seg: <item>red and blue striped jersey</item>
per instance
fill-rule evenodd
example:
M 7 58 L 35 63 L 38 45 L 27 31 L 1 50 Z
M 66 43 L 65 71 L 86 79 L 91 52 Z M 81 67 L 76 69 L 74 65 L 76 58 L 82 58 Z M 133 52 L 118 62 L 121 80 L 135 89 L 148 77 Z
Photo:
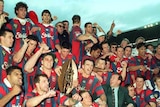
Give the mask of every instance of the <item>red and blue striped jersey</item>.
M 143 90 L 139 93 L 138 94 L 135 88 L 136 95 L 132 98 L 136 104 L 137 106 L 138 107 L 144 107 L 148 104 L 150 103 L 148 102 L 156 102 L 156 100 L 154 96 L 153 97 L 153 93 L 152 90 L 146 89 L 147 90 Z
M 59 44 L 58 34 L 56 30 L 53 26 L 50 25 L 46 26 L 40 23 L 39 24 L 35 25 L 39 27 L 39 30 L 35 32 L 38 37 L 40 42 L 42 42 L 42 41 L 48 45 L 46 46 L 48 46 L 53 50 L 51 51 L 55 51 L 55 45 Z
M 76 64 L 78 64 L 81 60 L 82 62 L 82 58 L 84 55 L 84 43 L 83 45 L 82 41 L 77 40 L 77 37 L 81 35 L 82 33 L 82 31 L 80 27 L 78 26 L 73 26 L 70 34 L 70 41 L 72 45 L 72 53 L 76 58 Z
M 21 107 L 24 101 L 24 95 L 22 91 L 21 93 L 13 97 L 5 106 L 6 107 Z M 9 93 L 12 89 L 13 88 L 6 87 L 8 86 L 4 83 L 0 83 L 0 99 Z
M 58 61 L 57 60 L 56 65 L 61 66 L 66 62 L 64 61 L 67 61 L 69 59 L 73 59 L 75 62 L 75 58 L 70 52 L 65 59 L 62 58 L 60 53 L 59 52 L 55 52 L 56 57 Z
M 58 89 L 58 77 L 55 71 L 54 72 L 54 68 L 51 72 L 50 77 L 48 77 L 51 89 L 52 88 L 53 90 L 53 88 Z M 35 70 L 36 74 L 44 74 L 46 73 L 42 70 L 41 66 L 40 68 L 38 68 Z
M 94 76 L 90 76 L 87 78 L 83 77 L 81 73 L 78 73 L 78 81 L 80 85 L 80 87 L 85 89 L 91 92 L 91 94 L 94 94 L 98 97 L 102 95 L 103 93 L 104 95 L 104 91 L 99 80 Z
M 59 105 L 64 105 L 65 101 L 69 98 L 68 97 L 64 95 L 60 95 L 62 94 L 58 91 L 56 91 L 56 96 L 49 98 L 45 99 L 38 105 L 35 107 L 59 107 Z M 32 91 L 32 92 L 26 94 L 25 99 L 26 101 L 31 98 L 40 95 L 36 92 Z
M 6 26 L 6 28 L 12 30 L 14 34 L 15 38 L 14 44 L 13 47 L 13 52 L 18 52 L 18 50 L 22 47 L 23 43 L 23 39 L 25 39 L 31 32 L 32 24 L 30 22 L 26 21 L 27 22 L 23 25 L 21 24 L 19 20 L 15 18 L 16 19 L 12 19 Z
M 134 56 L 136 57 L 132 57 L 129 61 L 129 66 L 135 66 L 142 65 L 146 67 L 147 69 L 147 71 L 145 72 L 139 70 L 135 71 L 130 71 L 131 75 L 135 75 L 136 78 L 137 76 L 138 75 L 142 75 L 146 77 L 146 79 L 151 80 L 153 76 L 153 74 L 151 70 L 157 67 L 154 59 L 153 58 L 149 60 L 147 56 L 144 60 L 141 56 Z
M 7 74 L 6 73 L 6 69 L 10 66 L 11 66 L 13 62 L 12 60 L 13 56 L 12 58 L 12 52 L 8 53 L 10 52 L 7 52 L 0 44 L 0 82 L 2 82 L 5 77 L 6 79 Z

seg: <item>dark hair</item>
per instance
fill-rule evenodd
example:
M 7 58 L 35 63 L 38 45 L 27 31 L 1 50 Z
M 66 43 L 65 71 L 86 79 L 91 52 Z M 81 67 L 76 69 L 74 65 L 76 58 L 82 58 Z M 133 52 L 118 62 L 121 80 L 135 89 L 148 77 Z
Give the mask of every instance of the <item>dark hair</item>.
M 155 47 L 151 44 L 147 44 L 146 47 L 148 48 L 150 46 Z
M 146 49 L 146 44 L 142 42 L 140 43 L 138 43 L 136 48 L 138 49 L 142 47 L 145 47 Z
M 92 24 L 91 22 L 86 22 L 88 23 L 85 23 L 84 27 L 86 28 L 89 24 L 93 25 Z
M 86 90 L 81 90 L 80 89 L 79 94 L 81 97 L 82 98 L 81 101 L 83 101 L 82 94 L 86 92 L 88 92 L 92 99 L 92 96 L 90 92 Z
M 48 79 L 47 75 L 45 74 L 36 74 L 34 78 L 34 83 L 39 83 L 40 79 L 40 77 L 46 77 Z
M 71 42 L 65 41 L 63 41 L 61 45 L 62 48 L 71 49 L 72 47 L 70 43 Z
M 13 31 L 8 29 L 1 29 L 0 32 L 0 36 L 6 36 L 6 32 L 9 32 L 13 34 L 14 35 Z
M 117 75 L 119 75 L 118 80 L 120 80 L 122 83 L 123 79 L 122 76 L 119 74 Z
M 48 13 L 50 16 L 51 18 L 51 14 L 49 10 L 45 9 L 46 10 L 43 10 L 41 15 L 42 17 L 44 13 Z
M 64 23 L 60 21 L 56 23 L 55 26 L 56 26 L 56 28 L 59 23 L 63 24 Z
M 95 51 L 99 49 L 102 50 L 102 48 L 100 44 L 97 43 L 95 44 L 91 47 L 90 53 L 91 52 L 94 50 Z
M 56 58 L 55 54 L 54 54 L 51 52 L 47 53 L 46 53 L 42 55 L 42 59 L 43 61 L 44 57 L 48 56 L 48 55 L 52 57 L 53 58 L 53 62 Z
M 110 58 L 108 57 L 110 56 L 106 56 L 105 58 L 105 62 L 111 62 Z
M 106 61 L 106 59 L 104 58 L 100 58 L 98 59 Z
M 124 51 L 124 48 L 120 46 L 117 46 L 116 50 L 117 52 L 118 48 L 122 48 Z
M 37 42 L 39 42 L 39 40 L 37 36 L 35 35 L 29 35 L 28 34 L 27 39 L 33 40 Z
M 84 93 L 89 91 L 85 90 L 80 90 L 79 93 L 80 96 Z
M 4 0 L 0 0 L 0 1 L 4 3 Z
M 130 87 L 134 87 L 133 84 L 126 84 L 125 86 L 126 88 Z
M 145 76 L 141 75 L 139 75 L 135 78 L 138 79 L 136 78 L 141 78 L 145 81 L 146 80 Z
M 117 45 L 117 46 L 119 45 L 115 42 L 110 43 L 110 47 L 112 45 Z
M 26 3 L 22 2 L 18 2 L 15 7 L 15 14 L 17 15 L 16 11 L 20 8 L 25 8 L 26 10 L 27 11 L 28 11 L 28 7 Z
M 62 23 L 67 22 L 69 25 L 69 21 L 67 20 L 63 20 Z
M 106 41 L 104 41 L 101 43 L 101 47 L 103 44 L 108 44 L 108 45 L 110 44 Z
M 82 18 L 78 15 L 74 15 L 72 18 L 73 25 L 75 23 L 79 23 L 81 19 Z
M 132 51 L 132 46 L 128 45 L 123 49 L 126 50 L 126 48 L 131 48 Z
M 6 70 L 7 75 L 11 75 L 12 72 L 17 69 L 21 71 L 22 73 L 22 68 L 21 68 L 17 66 L 9 66 Z

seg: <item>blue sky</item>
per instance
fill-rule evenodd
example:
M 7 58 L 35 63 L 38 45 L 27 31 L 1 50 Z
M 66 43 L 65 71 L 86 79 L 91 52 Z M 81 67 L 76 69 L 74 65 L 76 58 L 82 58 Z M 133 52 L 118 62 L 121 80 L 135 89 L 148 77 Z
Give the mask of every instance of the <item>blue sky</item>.
M 109 29 L 113 19 L 116 25 L 114 32 L 115 30 L 121 29 L 122 31 L 126 31 L 134 29 L 151 23 L 158 22 L 160 21 L 160 13 L 159 15 L 160 7 L 160 0 L 149 0 L 99 0 L 20 0 L 27 3 L 29 8 L 29 10 L 33 10 L 38 14 L 40 22 L 41 20 L 41 13 L 44 9 L 48 9 L 52 12 L 52 17 L 54 15 L 58 16 L 58 20 L 53 22 L 53 24 L 54 24 L 59 21 L 66 20 L 64 19 L 69 20 L 70 24 L 70 28 L 72 24 L 71 19 L 74 14 L 76 14 L 80 15 L 82 20 L 81 27 L 82 28 L 84 28 L 84 24 L 87 22 L 96 22 L 107 32 L 108 28 Z M 18 0 L 5 0 L 5 11 L 7 11 L 10 15 L 10 17 L 15 17 L 14 10 L 15 4 L 20 1 Z

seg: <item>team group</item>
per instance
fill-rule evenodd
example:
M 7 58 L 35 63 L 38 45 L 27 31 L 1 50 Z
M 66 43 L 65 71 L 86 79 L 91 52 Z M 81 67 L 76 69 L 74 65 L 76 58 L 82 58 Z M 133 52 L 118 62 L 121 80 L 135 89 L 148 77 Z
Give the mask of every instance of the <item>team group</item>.
M 72 20 L 73 24 L 71 30 L 69 30 L 69 21 L 66 20 L 57 22 L 54 27 L 51 22 L 58 19 L 56 16 L 52 17 L 50 11 L 46 9 L 42 11 L 41 18 L 42 16 L 42 22 L 38 22 L 38 17 L 34 11 L 28 11 L 28 7 L 26 3 L 22 2 L 18 2 L 15 7 L 15 18 L 9 18 L 9 14 L 3 10 L 4 6 L 4 1 L 0 0 L 0 68 L 0 107 L 18 107 L 25 106 L 30 107 L 34 106 L 39 107 L 160 107 L 160 77 L 159 73 L 160 63 L 160 44 L 158 44 L 155 50 L 152 44 L 145 44 L 145 38 L 141 36 L 138 37 L 135 42 L 136 44 L 134 48 L 130 45 L 130 41 L 126 38 L 123 39 L 119 45 L 114 41 L 117 35 L 122 33 L 119 29 L 115 34 L 113 31 L 115 24 L 113 21 L 107 34 L 97 23 L 86 22 L 84 26 L 85 32 L 83 33 L 81 27 L 81 17 L 78 15 L 73 15 Z M 65 92 L 62 92 L 58 84 L 58 77 L 65 71 L 62 71 L 62 66 L 68 59 L 72 59 L 76 63 L 78 71 L 77 74 L 77 78 L 72 80 L 69 84 L 64 87 Z

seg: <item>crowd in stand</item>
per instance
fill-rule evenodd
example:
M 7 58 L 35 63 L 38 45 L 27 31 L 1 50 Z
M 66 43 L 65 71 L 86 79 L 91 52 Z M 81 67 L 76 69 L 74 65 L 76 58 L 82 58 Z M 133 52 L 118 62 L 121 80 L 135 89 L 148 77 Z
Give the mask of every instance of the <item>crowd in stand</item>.
M 51 24 L 53 20 L 58 20 L 56 16 L 52 18 L 50 11 L 46 9 L 42 11 L 41 17 L 43 22 L 38 22 L 33 11 L 29 13 L 27 4 L 23 2 L 18 2 L 15 7 L 15 18 L 9 18 L 9 14 L 3 10 L 4 6 L 4 1 L 0 0 L 0 75 L 0 107 L 20 107 L 24 106 L 29 107 L 103 107 L 160 107 L 160 44 L 157 44 L 156 49 L 154 49 L 153 45 L 145 43 L 145 38 L 140 35 L 135 42 L 136 43 L 134 47 L 130 45 L 130 41 L 126 38 L 123 39 L 119 45 L 114 40 L 116 36 L 122 33 L 119 29 L 116 33 L 113 33 L 115 25 L 113 21 L 107 34 L 97 23 L 86 22 L 84 26 L 85 32 L 80 28 L 81 18 L 78 14 L 72 17 L 72 25 L 66 20 L 57 22 L 55 26 Z M 61 92 L 58 83 L 58 77 L 62 74 L 63 64 L 71 58 L 76 64 L 78 77 L 71 82 L 72 86 L 68 94 Z M 69 26 L 73 27 L 69 31 Z M 66 90 L 70 88 L 67 87 Z

